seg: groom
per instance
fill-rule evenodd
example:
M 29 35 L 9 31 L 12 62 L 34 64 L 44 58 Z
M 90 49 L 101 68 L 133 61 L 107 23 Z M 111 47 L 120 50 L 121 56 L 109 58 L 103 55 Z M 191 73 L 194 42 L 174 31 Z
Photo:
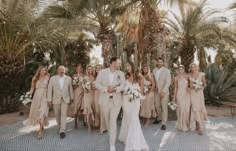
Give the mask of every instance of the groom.
M 107 125 L 109 134 L 110 150 L 114 151 L 115 149 L 115 145 L 117 129 L 117 118 L 121 108 L 122 102 L 122 98 L 121 91 L 123 91 L 125 84 L 125 77 L 123 72 L 119 70 L 120 66 L 120 61 L 121 60 L 116 57 L 112 57 L 110 60 L 110 67 L 102 70 L 99 73 L 95 82 L 95 87 L 100 90 L 100 104 L 102 109 L 101 109 L 104 114 L 106 125 Z
M 73 103 L 73 96 L 72 79 L 68 76 L 65 75 L 65 67 L 63 66 L 59 66 L 57 70 L 58 74 L 50 78 L 49 84 L 48 87 L 48 91 L 47 95 L 48 101 L 48 105 L 50 108 L 53 104 L 53 109 L 55 114 L 57 123 L 59 127 L 59 133 L 61 138 L 65 137 L 66 123 L 68 104 L 70 104 L 72 101 Z

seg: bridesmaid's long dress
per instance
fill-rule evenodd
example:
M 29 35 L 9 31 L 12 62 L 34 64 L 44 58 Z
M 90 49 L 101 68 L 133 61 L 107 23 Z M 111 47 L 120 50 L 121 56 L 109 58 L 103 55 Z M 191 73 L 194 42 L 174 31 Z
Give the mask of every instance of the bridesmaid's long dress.
M 75 86 L 74 89 L 74 114 L 78 113 L 76 112 L 80 113 L 83 109 L 83 92 L 84 94 L 83 89 L 83 87 L 81 86 Z
M 207 119 L 207 112 L 205 107 L 205 103 L 203 90 L 200 90 L 196 91 L 192 89 L 191 90 L 190 96 L 191 98 L 191 121 L 195 122 L 196 121 L 201 123 L 202 121 L 206 121 Z M 197 78 L 200 82 L 201 81 L 203 76 L 205 76 L 205 73 L 201 72 L 200 71 Z
M 156 114 L 154 102 L 154 92 L 152 92 L 154 91 L 150 92 L 146 95 L 145 96 L 143 100 L 141 102 L 140 116 L 146 118 L 156 117 Z M 148 86 L 148 88 L 151 84 L 152 83 L 144 78 L 144 86 Z
M 190 128 L 190 95 L 187 91 L 188 87 L 188 80 L 184 77 L 180 77 L 178 78 L 177 87 L 177 95 L 176 93 L 177 108 L 176 113 L 177 111 L 177 121 L 178 129 L 184 131 L 188 131 Z
M 49 109 L 47 103 L 47 96 L 46 98 L 47 91 L 47 87 L 49 79 L 50 78 L 48 78 L 43 81 L 38 80 L 36 83 L 35 93 L 34 94 L 31 105 L 30 110 L 29 116 L 28 119 L 23 122 L 24 125 L 30 125 L 34 126 L 38 124 L 39 124 L 39 122 L 43 124 L 44 126 L 48 126 L 48 113 Z

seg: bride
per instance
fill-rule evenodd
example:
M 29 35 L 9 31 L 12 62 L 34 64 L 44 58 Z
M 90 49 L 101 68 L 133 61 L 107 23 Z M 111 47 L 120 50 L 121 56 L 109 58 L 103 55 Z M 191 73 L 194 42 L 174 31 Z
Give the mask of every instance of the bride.
M 120 133 L 118 139 L 125 144 L 125 149 L 126 151 L 135 150 L 135 151 L 142 150 L 149 150 L 149 147 L 148 147 L 144 137 L 142 131 L 139 119 L 140 102 L 141 96 L 139 82 L 138 83 L 139 76 L 134 73 L 133 70 L 134 68 L 131 67 L 132 63 L 128 63 L 126 66 L 126 75 L 125 75 L 127 80 L 124 92 L 123 103 L 122 107 L 123 111 L 123 116 Z

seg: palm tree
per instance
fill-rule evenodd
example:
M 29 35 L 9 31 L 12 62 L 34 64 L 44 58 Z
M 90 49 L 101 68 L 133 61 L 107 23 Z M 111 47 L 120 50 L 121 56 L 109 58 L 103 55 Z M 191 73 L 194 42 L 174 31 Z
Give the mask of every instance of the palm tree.
M 177 42 L 181 46 L 179 50 L 179 54 L 181 58 L 181 63 L 187 67 L 194 60 L 194 54 L 197 50 L 200 57 L 204 57 L 206 56 L 205 48 L 209 48 L 211 47 L 215 48 L 221 43 L 226 43 L 235 44 L 235 34 L 225 29 L 221 28 L 220 24 L 227 22 L 227 19 L 223 17 L 213 17 L 219 12 L 215 10 L 210 10 L 204 8 L 206 0 L 199 4 L 196 8 L 188 8 L 185 16 L 180 15 L 180 17 L 173 13 L 173 19 L 168 18 L 166 23 L 169 27 L 172 32 L 173 32 L 172 36 L 173 40 Z M 205 64 L 205 58 L 204 59 L 200 59 L 201 63 L 201 68 L 204 68 Z
M 92 0 L 82 1 L 78 1 L 68 0 L 62 5 L 57 5 L 49 6 L 47 10 L 46 9 L 45 14 L 51 17 L 57 18 L 61 18 L 74 19 L 79 18 L 80 20 L 80 24 L 83 22 L 83 24 L 91 25 L 93 27 L 88 29 L 94 33 L 98 33 L 95 35 L 98 41 L 98 42 L 102 44 L 102 56 L 104 59 L 104 66 L 108 66 L 109 64 L 109 59 L 116 54 L 113 50 L 113 44 L 116 36 L 115 35 L 114 29 L 115 21 L 116 16 L 117 16 L 123 13 L 127 7 L 137 0 L 132 0 L 132 1 L 127 3 L 126 4 L 124 0 L 96 0 L 96 2 Z
M 0 55 L 0 76 L 1 74 L 0 81 L 1 84 L 0 89 L 0 104 L 2 112 L 6 112 L 15 110 L 19 103 L 16 98 L 22 90 L 20 87 L 20 82 L 19 77 L 24 69 L 24 65 L 26 61 L 26 54 L 28 54 L 32 48 L 33 43 L 39 43 L 39 41 L 46 41 L 50 43 L 52 39 L 56 37 L 60 32 L 42 18 L 40 18 L 37 9 L 38 5 L 36 0 L 29 0 L 25 1 L 15 0 L 0 0 Z
M 230 3 L 229 9 L 231 10 L 235 10 L 236 8 L 236 2 L 235 2 L 231 4 Z M 235 15 L 236 15 L 236 14 L 235 13 Z
M 196 4 L 191 1 L 179 0 L 139 0 L 134 6 L 127 10 L 129 11 L 129 12 L 124 14 L 124 15 L 121 19 L 123 26 L 119 25 L 120 26 L 122 31 L 126 33 L 124 37 L 124 39 L 128 40 L 128 44 L 129 43 L 133 44 L 134 42 L 137 43 L 138 47 L 138 64 L 147 63 L 149 62 L 150 58 L 154 59 L 158 56 L 159 56 L 163 55 L 163 51 L 165 51 L 167 40 L 168 32 L 167 30 L 162 23 L 163 16 L 167 15 L 166 14 L 165 12 L 159 9 L 159 6 L 161 2 L 165 2 L 169 5 L 171 6 L 177 3 L 180 8 L 181 12 L 184 12 L 184 8 L 185 4 L 192 4 L 190 5 Z M 135 17 L 136 19 L 140 21 L 135 21 L 131 22 L 126 18 L 131 18 L 130 20 L 134 20 L 134 16 L 130 16 L 130 11 L 130 10 L 135 12 Z M 134 37 L 138 37 L 139 38 L 134 38 Z M 137 15 L 136 14 L 139 14 L 139 16 Z M 133 49 L 132 52 L 134 51 Z

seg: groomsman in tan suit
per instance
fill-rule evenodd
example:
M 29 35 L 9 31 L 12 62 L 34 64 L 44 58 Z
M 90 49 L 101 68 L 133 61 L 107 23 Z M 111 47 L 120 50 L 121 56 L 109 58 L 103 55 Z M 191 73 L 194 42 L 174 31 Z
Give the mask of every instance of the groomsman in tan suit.
M 71 77 L 65 75 L 65 67 L 63 66 L 59 66 L 57 72 L 59 73 L 58 74 L 50 78 L 50 79 L 48 87 L 48 91 L 47 95 L 48 101 L 48 105 L 50 108 L 53 104 L 53 107 L 56 118 L 57 123 L 60 129 L 59 130 L 60 137 L 63 138 L 65 137 L 66 123 L 67 114 L 68 104 L 72 103 L 73 101 L 73 94 L 72 81 Z
M 109 134 L 110 150 L 114 151 L 115 149 L 115 145 L 117 130 L 117 118 L 121 108 L 122 104 L 122 97 L 121 92 L 123 91 L 125 84 L 125 77 L 123 72 L 119 70 L 120 66 L 120 61 L 121 60 L 116 57 L 112 57 L 110 60 L 110 67 L 102 70 L 99 73 L 95 82 L 95 84 L 96 88 L 100 90 L 100 99 L 99 97 L 101 107 L 101 111 L 103 112 L 108 130 Z
M 157 61 L 157 69 L 156 67 L 153 71 L 153 73 L 155 80 L 156 84 L 155 99 L 155 107 L 158 115 L 158 119 L 153 123 L 155 124 L 159 123 L 161 120 L 162 124 L 161 130 L 166 130 L 166 125 L 168 117 L 168 110 L 169 92 L 169 87 L 171 83 L 171 77 L 170 70 L 166 69 L 168 68 L 163 67 L 164 62 L 163 58 L 158 58 Z

